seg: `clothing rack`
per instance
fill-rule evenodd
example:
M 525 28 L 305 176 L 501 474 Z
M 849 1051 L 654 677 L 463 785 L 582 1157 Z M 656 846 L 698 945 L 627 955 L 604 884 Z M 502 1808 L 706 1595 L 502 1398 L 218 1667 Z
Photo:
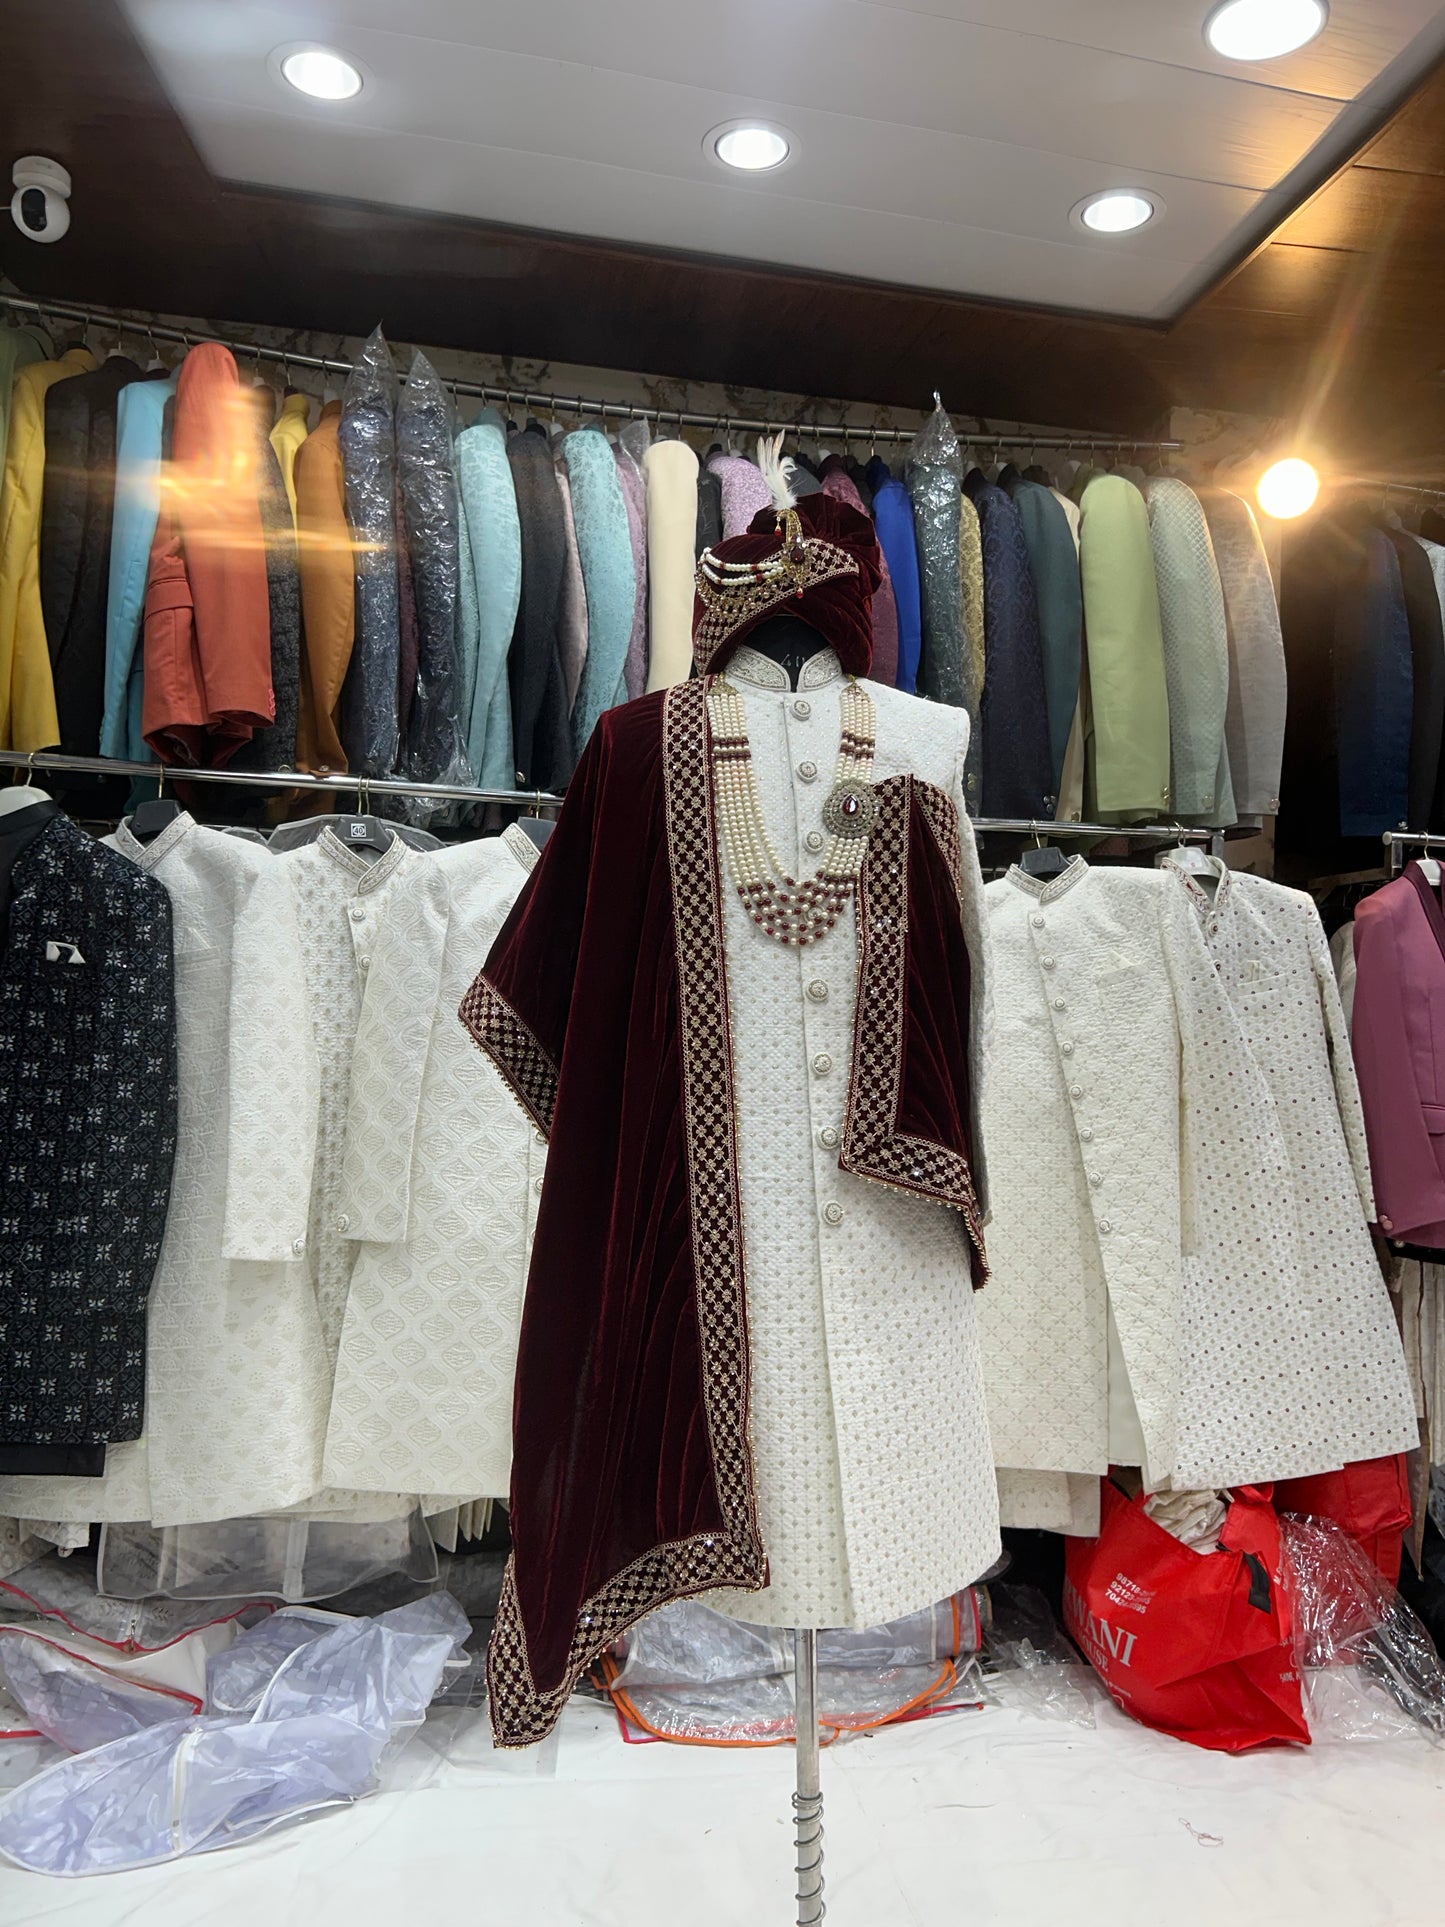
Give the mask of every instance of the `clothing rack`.
M 253 772 L 244 770 L 197 768 L 96 757 L 77 757 L 53 751 L 0 750 L 0 766 L 30 773 L 45 770 L 63 773 L 151 778 L 161 783 L 208 782 L 285 790 L 355 795 L 363 813 L 371 796 L 425 797 L 473 803 L 489 803 L 556 811 L 562 797 L 543 791 L 494 789 L 439 783 L 420 783 L 396 778 L 374 779 L 361 775 L 314 775 L 290 771 Z
M 34 751 L 0 750 L 0 766 L 29 774 L 36 771 L 150 778 L 161 783 L 210 782 L 242 786 L 356 796 L 362 813 L 372 796 L 393 796 L 500 805 L 552 812 L 561 808 L 562 795 L 538 790 L 508 790 L 346 774 L 315 775 L 298 772 L 199 768 L 98 757 L 78 757 L 51 750 Z M 1211 829 L 1170 824 L 1118 825 L 979 817 L 969 819 L 976 834 L 1014 834 L 1066 839 L 1120 837 L 1132 840 L 1222 841 L 1222 834 Z
M 1396 830 L 1382 833 L 1382 842 L 1385 847 L 1389 873 L 1392 878 L 1398 874 L 1403 864 L 1402 852 L 1406 849 L 1416 849 L 1427 855 L 1433 850 L 1445 851 L 1445 834 Z
M 728 438 L 734 432 L 763 434 L 781 429 L 827 440 L 901 444 L 913 441 L 918 428 L 892 428 L 778 416 L 761 419 L 742 418 L 721 411 L 702 412 L 593 399 L 528 388 L 444 378 L 453 397 L 464 396 L 545 411 L 554 421 L 558 411 L 578 417 L 597 416 L 605 427 L 608 418 L 653 421 L 660 427 L 715 429 Z M 219 342 L 240 359 L 278 364 L 284 374 L 290 366 L 347 376 L 354 365 L 349 361 L 240 341 L 103 307 L 37 300 L 0 291 L 0 307 L 41 320 L 63 321 L 86 328 L 99 326 L 149 341 L 154 349 L 161 339 L 189 348 L 203 341 Z M 1053 452 L 1167 452 L 1181 449 L 1180 441 L 1097 434 L 1060 435 L 995 432 L 982 427 L 961 437 L 966 445 L 988 444 Z

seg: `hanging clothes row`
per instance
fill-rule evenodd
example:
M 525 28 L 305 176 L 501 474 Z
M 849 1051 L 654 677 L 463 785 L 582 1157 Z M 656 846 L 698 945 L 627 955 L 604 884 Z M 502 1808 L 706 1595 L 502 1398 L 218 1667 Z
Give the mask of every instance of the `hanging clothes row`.
M 1344 491 L 1325 511 L 1289 531 L 1284 548 L 1281 603 L 1293 698 L 1286 748 L 1286 809 L 1281 829 L 1291 853 L 1325 852 L 1337 837 L 1377 837 L 1393 829 L 1445 830 L 1445 517 L 1431 507 L 1422 511 L 1417 533 L 1384 508 L 1378 496 L 1366 500 Z
M 984 1123 L 996 1196 L 989 1245 L 995 1275 L 980 1305 L 989 1412 L 1006 1523 L 1097 1531 L 1098 1478 L 1111 1464 L 1138 1465 L 1148 1486 L 1190 1490 L 1302 1477 L 1414 1449 L 1415 1411 L 1390 1300 L 1367 1230 L 1376 1212 L 1359 1095 L 1324 930 L 1309 897 L 1193 854 L 1151 870 L 1096 870 L 1079 858 L 1048 882 L 1016 869 L 986 890 L 998 969 L 998 1033 Z
M 368 818 L 364 843 L 313 824 L 288 826 L 275 842 L 200 826 L 182 812 L 146 843 L 126 823 L 97 845 L 34 790 L 24 808 L 0 818 L 9 890 L 4 958 L 5 1010 L 30 986 L 20 1029 L 52 1067 L 42 1106 L 26 1095 L 37 1075 L 25 1052 L 7 1047 L 7 1219 L 35 1230 L 6 1236 L 4 1431 L 0 1431 L 0 1515 L 34 1520 L 185 1525 L 285 1510 L 334 1519 L 384 1521 L 507 1492 L 513 1362 L 544 1147 L 455 1018 L 456 1007 L 538 855 L 524 832 L 430 850 Z M 51 1217 L 35 1211 L 46 1186 L 65 1186 Z M 84 1340 L 75 1330 L 75 1302 L 94 1307 Z
M 758 464 L 719 444 L 704 454 L 630 421 L 613 440 L 597 425 L 550 433 L 537 421 L 511 425 L 490 407 L 459 431 L 451 396 L 421 353 L 402 382 L 379 329 L 313 427 L 309 398 L 242 382 L 232 351 L 213 341 L 191 348 L 175 373 L 78 348 L 54 358 L 36 329 L 4 329 L 14 416 L 0 505 L 0 746 L 165 762 L 561 790 L 603 710 L 690 675 L 694 560 L 704 547 L 744 530 L 769 499 Z M 1223 826 L 1277 809 L 1285 689 L 1272 585 L 1252 513 L 1239 497 L 1160 476 L 1140 487 L 1122 473 L 972 468 L 940 409 L 901 461 L 797 449 L 794 486 L 830 494 L 872 517 L 884 558 L 874 609 L 873 679 L 967 709 L 974 723 L 965 795 L 974 814 L 1128 822 L 1165 816 Z

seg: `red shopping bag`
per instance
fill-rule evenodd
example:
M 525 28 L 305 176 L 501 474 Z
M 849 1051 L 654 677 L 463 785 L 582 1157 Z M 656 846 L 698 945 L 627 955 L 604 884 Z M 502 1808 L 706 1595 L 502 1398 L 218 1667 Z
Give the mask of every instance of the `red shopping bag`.
M 1205 1748 L 1235 1752 L 1273 1742 L 1310 1742 L 1292 1648 L 1292 1608 L 1281 1572 L 1280 1524 L 1264 1490 L 1237 1488 L 1221 1534 L 1221 1550 L 1203 1554 L 1185 1545 L 1148 1517 L 1143 1493 L 1133 1501 L 1106 1481 L 1099 1538 L 1068 1540 L 1064 1605 L 1067 1628 L 1121 1707 L 1140 1722 Z
M 1274 1487 L 1275 1511 L 1305 1514 L 1335 1521 L 1358 1543 L 1392 1585 L 1399 1583 L 1404 1537 L 1414 1520 L 1405 1453 L 1351 1463 L 1340 1470 L 1281 1482 Z

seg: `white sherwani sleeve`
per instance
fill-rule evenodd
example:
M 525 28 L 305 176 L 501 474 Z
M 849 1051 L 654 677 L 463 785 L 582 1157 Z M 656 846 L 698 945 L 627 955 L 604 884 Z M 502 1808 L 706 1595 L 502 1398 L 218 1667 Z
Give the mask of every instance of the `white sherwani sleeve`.
M 277 862 L 261 871 L 236 909 L 229 1033 L 229 1105 L 225 1211 L 221 1256 L 228 1261 L 302 1261 L 305 1255 L 319 1108 L 319 1073 L 305 984 L 296 900 L 289 867 Z
M 410 1235 L 412 1167 L 423 1080 L 434 1023 L 438 1021 L 439 990 L 449 917 L 447 883 L 438 868 L 422 867 L 396 895 L 378 939 L 366 985 L 353 1058 L 341 1195 L 353 1239 L 382 1244 L 400 1243 Z

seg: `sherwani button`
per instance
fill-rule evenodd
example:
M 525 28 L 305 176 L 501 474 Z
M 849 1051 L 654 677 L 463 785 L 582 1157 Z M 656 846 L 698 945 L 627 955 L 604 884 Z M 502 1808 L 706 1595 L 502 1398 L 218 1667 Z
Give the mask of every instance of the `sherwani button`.
M 358 904 L 351 907 L 350 914 L 352 921 L 360 921 L 364 919 L 365 914 L 365 910 L 362 905 Z
M 1032 926 L 1036 928 L 1043 928 L 1045 924 L 1045 918 L 1041 915 L 1036 914 L 1031 917 Z
M 533 1189 L 539 1195 L 543 1192 L 545 1180 L 540 1176 L 534 1180 Z
M 1077 1084 L 1071 1084 L 1069 1088 L 1069 1093 L 1072 1098 L 1077 1099 L 1081 1098 L 1083 1094 L 1081 1086 Z
M 1075 1045 L 1071 1042 L 1067 1042 L 1060 1045 L 1061 1054 L 1066 1057 L 1071 1057 L 1074 1053 Z
M 349 1228 L 350 1221 L 348 1214 L 342 1214 L 338 1219 L 336 1223 L 336 1229 L 341 1233 L 345 1233 Z
M 818 1139 L 821 1146 L 827 1149 L 837 1148 L 840 1142 L 840 1133 L 835 1127 L 823 1127 L 818 1134 Z
M 1092 1142 L 1096 1133 L 1090 1128 L 1086 1127 L 1080 1131 L 1079 1135 L 1082 1141 L 1087 1142 Z
M 828 998 L 829 992 L 826 982 L 819 980 L 812 980 L 807 987 L 807 994 L 810 999 L 816 1002 L 824 1001 Z
M 1387 1233 L 1392 1232 L 1394 1228 L 1392 1219 L 1382 1215 L 1379 1220 L 1379 1225 L 1381 1230 Z
M 793 712 L 799 719 L 807 719 L 811 713 L 811 704 L 806 700 L 800 698 L 793 703 Z
M 1101 1219 L 1098 1224 L 1098 1228 L 1101 1233 L 1107 1234 L 1111 1232 L 1113 1228 L 1112 1222 L 1108 1219 Z
M 811 761 L 804 761 L 799 764 L 797 773 L 801 780 L 808 782 L 814 781 L 818 774 L 817 765 Z
M 1091 1185 L 1097 1185 L 1102 1182 L 1101 1174 L 1096 1170 L 1088 1172 L 1088 1179 Z
M 842 1206 L 835 1201 L 830 1201 L 824 1208 L 823 1215 L 828 1225 L 837 1226 L 843 1221 L 844 1213 Z
M 292 1241 L 291 1249 L 294 1256 L 300 1256 L 304 1254 L 305 1248 L 305 1239 L 299 1237 Z
M 812 1059 L 812 1068 L 817 1075 L 825 1075 L 832 1069 L 832 1057 L 826 1053 L 819 1053 Z
M 1066 1001 L 1062 999 L 1055 999 L 1053 1002 L 1053 1008 L 1057 1011 L 1065 1011 L 1068 1007 Z
M 804 840 L 806 847 L 811 851 L 815 852 L 823 850 L 825 840 L 821 832 L 815 830 L 807 833 Z
M 1051 971 L 1056 968 L 1057 960 L 1052 957 L 1045 957 L 1041 959 L 1042 968 Z

